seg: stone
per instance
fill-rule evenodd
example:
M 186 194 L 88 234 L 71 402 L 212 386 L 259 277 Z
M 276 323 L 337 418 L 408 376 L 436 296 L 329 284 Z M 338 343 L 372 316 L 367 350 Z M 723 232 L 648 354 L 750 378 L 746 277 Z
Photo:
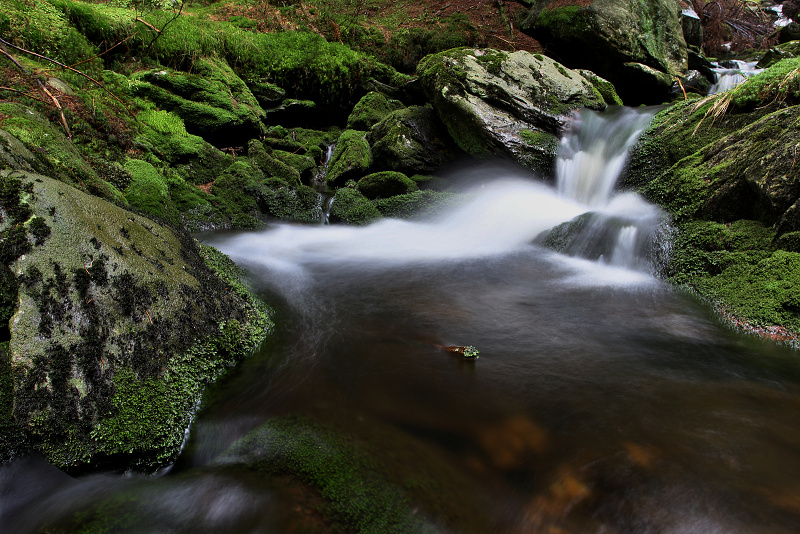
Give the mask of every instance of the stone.
M 370 174 L 364 177 L 357 182 L 357 188 L 367 199 L 386 198 L 411 192 L 418 189 L 417 184 L 403 173 L 391 171 L 383 171 L 376 173 Z
M 374 165 L 382 169 L 397 171 L 409 174 L 421 174 L 433 172 L 442 167 L 457 157 L 461 153 L 450 138 L 446 129 L 433 109 L 429 106 L 412 106 L 389 113 L 374 126 L 368 136 L 372 149 Z
M 13 380 L 13 419 L 36 450 L 57 467 L 71 471 L 85 466 L 152 470 L 175 459 L 204 387 L 224 374 L 227 368 L 248 355 L 267 335 L 271 326 L 267 308 L 252 299 L 236 277 L 233 263 L 215 250 L 198 244 L 191 237 L 53 179 L 28 172 L 1 171 L 0 184 L 5 193 L 0 203 L 0 248 L 19 287 L 9 325 L 8 362 Z
M 539 41 L 553 54 L 571 68 L 588 68 L 613 83 L 625 103 L 629 105 L 648 104 L 660 104 L 666 100 L 669 87 L 663 80 L 685 75 L 687 67 L 687 47 L 681 24 L 678 5 L 670 0 L 539 0 L 520 27 Z M 643 65 L 652 71 L 634 65 Z M 649 74 L 656 78 L 648 80 Z
M 578 72 L 567 69 L 555 61 L 542 55 L 525 52 L 510 53 L 488 49 L 455 49 L 426 57 L 417 68 L 421 82 L 439 117 L 461 150 L 476 158 L 507 157 L 543 175 L 551 175 L 558 138 L 564 129 L 566 118 L 575 110 L 584 107 L 601 110 L 607 107 L 603 97 L 593 84 Z
M 371 148 L 366 138 L 367 132 L 355 130 L 345 130 L 338 138 L 334 152 L 329 163 L 326 178 L 328 184 L 342 185 L 348 180 L 362 178 L 371 166 L 373 161 Z
M 188 132 L 199 136 L 217 147 L 242 146 L 249 139 L 258 137 L 266 131 L 262 121 L 267 117 L 257 99 L 245 83 L 223 59 L 201 58 L 194 63 L 192 73 L 171 70 L 147 71 L 135 75 L 131 85 L 134 94 L 145 97 L 165 110 L 172 111 L 184 121 Z

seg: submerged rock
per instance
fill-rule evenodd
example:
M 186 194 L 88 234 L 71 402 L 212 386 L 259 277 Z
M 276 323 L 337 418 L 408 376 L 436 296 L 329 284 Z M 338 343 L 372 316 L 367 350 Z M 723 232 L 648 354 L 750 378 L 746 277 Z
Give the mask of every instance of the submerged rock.
M 228 367 L 247 355 L 267 334 L 271 325 L 266 308 L 254 301 L 236 278 L 236 267 L 226 258 L 209 247 L 199 247 L 192 238 L 50 178 L 30 173 L 4 171 L 0 176 L 0 185 L 5 193 L 0 201 L 0 248 L 19 289 L 12 302 L 14 312 L 8 324 L 8 360 L 0 359 L 0 364 L 9 366 L 13 382 L 13 417 L 17 426 L 48 460 L 61 468 L 78 469 L 87 464 L 99 466 L 154 468 L 175 458 L 205 384 L 218 379 Z
M 627 104 L 658 104 L 666 100 L 670 86 L 675 76 L 684 76 L 687 68 L 687 47 L 680 18 L 678 5 L 670 0 L 571 0 L 563 1 L 541 0 L 534 5 L 521 27 L 539 41 L 566 64 L 574 68 L 588 68 L 611 81 Z
M 602 110 L 607 104 L 592 83 L 577 71 L 571 71 L 549 58 L 524 52 L 509 53 L 488 49 L 455 49 L 426 57 L 419 65 L 418 72 L 426 92 L 440 118 L 459 147 L 469 155 L 480 158 L 506 156 L 542 174 L 551 174 L 558 137 L 562 131 L 565 117 L 573 110 L 583 107 Z

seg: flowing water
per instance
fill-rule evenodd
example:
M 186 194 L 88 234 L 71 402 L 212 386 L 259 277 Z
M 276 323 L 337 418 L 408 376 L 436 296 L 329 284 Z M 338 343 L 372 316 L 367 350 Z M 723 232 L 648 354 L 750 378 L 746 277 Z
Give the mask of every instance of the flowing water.
M 709 94 L 718 94 L 729 90 L 740 84 L 750 77 L 764 70 L 756 67 L 757 62 L 747 62 L 739 60 L 732 60 L 727 62 L 725 67 L 719 66 L 712 69 L 717 76 L 717 82 L 709 89 Z
M 642 259 L 660 238 L 663 214 L 633 194 L 613 194 L 613 184 L 628 147 L 648 115 L 628 110 L 613 117 L 584 114 L 561 149 L 559 183 L 555 189 L 526 174 L 500 167 L 474 171 L 482 177 L 451 212 L 428 221 L 385 220 L 366 227 L 277 225 L 262 233 L 219 233 L 202 237 L 249 270 L 256 288 L 277 308 L 279 329 L 268 344 L 210 392 L 176 468 L 160 477 L 93 475 L 73 480 L 35 459 L 18 461 L 0 470 L 0 495 L 6 511 L 0 517 L 17 532 L 37 532 L 109 498 L 124 502 L 136 532 L 295 532 L 319 524 L 305 504 L 315 498 L 292 486 L 264 484 L 253 471 L 225 468 L 231 445 L 275 417 L 298 415 L 334 430 L 370 452 L 376 471 L 397 485 L 417 517 L 418 531 L 497 533 L 790 533 L 800 531 L 800 360 L 796 352 L 738 335 L 718 323 L 708 307 L 652 276 L 653 258 Z M 533 244 L 548 228 L 587 214 L 593 220 L 574 236 L 571 254 L 561 254 Z M 478 360 L 466 360 L 441 347 L 471 345 L 481 352 Z M 601 254 L 584 244 L 588 235 L 612 241 Z

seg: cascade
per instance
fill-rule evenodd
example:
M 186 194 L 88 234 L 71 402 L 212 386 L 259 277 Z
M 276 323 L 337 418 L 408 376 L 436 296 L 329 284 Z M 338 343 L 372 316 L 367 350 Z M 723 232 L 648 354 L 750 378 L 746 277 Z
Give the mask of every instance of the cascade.
M 560 229 L 566 236 L 560 250 L 568 255 L 582 257 L 621 267 L 652 272 L 660 254 L 660 232 L 663 228 L 663 212 L 633 193 L 614 194 L 614 189 L 626 162 L 628 152 L 655 114 L 653 109 L 618 108 L 602 114 L 586 110 L 582 111 L 561 141 L 556 166 L 557 190 L 564 197 L 581 203 L 589 210 Z M 538 241 L 548 242 L 546 233 Z
M 709 91 L 709 95 L 721 93 L 731 89 L 741 83 L 747 78 L 764 70 L 756 68 L 757 62 L 748 62 L 737 60 L 725 62 L 725 66 L 718 66 L 712 69 L 717 76 L 717 82 L 713 85 Z

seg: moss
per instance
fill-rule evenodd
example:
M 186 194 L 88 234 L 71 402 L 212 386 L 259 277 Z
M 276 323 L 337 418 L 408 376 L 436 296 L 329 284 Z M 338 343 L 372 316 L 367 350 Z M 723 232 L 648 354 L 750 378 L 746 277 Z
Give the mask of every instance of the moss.
M 397 100 L 389 99 L 383 94 L 375 91 L 371 91 L 364 96 L 354 107 L 347 120 L 347 129 L 368 131 L 368 130 L 391 112 L 402 108 L 403 104 Z
M 277 178 L 293 186 L 298 186 L 301 184 L 300 171 L 281 159 L 274 158 L 275 152 L 270 148 L 265 146 L 261 141 L 253 139 L 248 142 L 248 156 L 255 165 L 262 171 L 265 176 Z
M 375 220 L 379 219 L 381 215 L 377 208 L 364 196 L 356 190 L 348 187 L 337 190 L 332 203 L 330 214 L 330 220 L 332 223 L 341 222 L 358 225 L 367 224 Z
M 383 217 L 387 217 L 404 219 L 427 218 L 445 214 L 453 209 L 461 203 L 462 199 L 459 195 L 449 192 L 423 191 L 416 191 L 409 193 L 376 200 L 373 203 Z
M 263 187 L 260 194 L 260 200 L 264 204 L 266 213 L 275 218 L 289 221 L 313 223 L 322 221 L 322 196 L 310 187 L 302 185 L 295 188 L 281 184 L 271 188 Z
M 210 192 L 225 204 L 225 212 L 231 219 L 234 227 L 252 228 L 259 226 L 257 219 L 260 213 L 257 200 L 264 175 L 260 169 L 252 165 L 244 158 L 238 158 L 214 183 Z M 248 216 L 243 219 L 241 215 Z M 240 219 L 234 219 L 238 215 Z
M 326 180 L 330 184 L 342 184 L 348 180 L 362 177 L 372 164 L 372 153 L 365 132 L 354 130 L 345 130 L 340 136 L 337 142 L 335 151 L 329 163 Z
M 178 221 L 178 214 L 172 202 L 167 184 L 164 178 L 150 163 L 141 160 L 128 159 L 125 164 L 125 169 L 131 174 L 131 182 L 124 192 L 127 200 L 134 207 L 152 216 L 175 223 Z
M 613 84 L 590 71 L 584 70 L 579 70 L 580 74 L 589 81 L 592 85 L 599 93 L 607 105 L 623 105 L 623 102 L 617 93 Z
M 776 243 L 776 247 L 785 250 L 793 252 L 800 252 L 800 232 L 797 231 L 793 232 L 789 232 L 784 234 L 779 237 Z
M 329 514 L 337 529 L 368 533 L 409 532 L 438 532 L 433 524 L 414 512 L 403 491 L 392 485 L 380 474 L 378 467 L 362 448 L 313 423 L 299 418 L 284 417 L 271 420 L 236 443 L 217 461 L 224 465 L 241 465 L 273 475 L 287 474 L 296 477 L 315 488 L 330 505 Z
M 173 113 L 161 110 L 148 109 L 136 115 L 142 125 L 138 144 L 157 159 L 175 167 L 188 182 L 202 184 L 213 182 L 232 162 L 231 156 L 225 154 L 202 139 L 187 132 L 181 118 Z
M 587 9 L 580 6 L 570 5 L 551 8 L 546 8 L 541 10 L 535 22 L 535 26 L 539 27 L 558 28 L 567 28 L 582 33 L 588 30 L 588 23 L 584 13 Z
M 762 72 L 747 79 L 730 91 L 733 105 L 738 108 L 751 109 L 758 106 L 771 105 L 784 102 L 789 105 L 800 103 L 800 58 L 789 58 L 781 61 Z
M 184 120 L 189 132 L 200 136 L 217 146 L 231 146 L 243 143 L 246 139 L 258 136 L 265 132 L 261 122 L 265 117 L 265 113 L 247 86 L 222 59 L 202 58 L 193 63 L 192 74 L 169 70 L 149 71 L 135 74 L 132 90 L 135 95 L 146 97 L 160 107 L 173 112 Z
M 29 108 L 9 102 L 0 103 L 0 126 L 24 144 L 37 158 L 36 171 L 58 178 L 76 187 L 121 205 L 125 205 L 125 198 L 115 187 L 101 179 L 62 132 L 56 128 L 43 116 Z
M 402 173 L 390 171 L 381 172 L 370 174 L 360 179 L 357 183 L 358 190 L 369 199 L 386 198 L 406 193 L 419 189 L 415 182 Z

